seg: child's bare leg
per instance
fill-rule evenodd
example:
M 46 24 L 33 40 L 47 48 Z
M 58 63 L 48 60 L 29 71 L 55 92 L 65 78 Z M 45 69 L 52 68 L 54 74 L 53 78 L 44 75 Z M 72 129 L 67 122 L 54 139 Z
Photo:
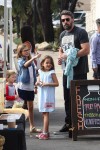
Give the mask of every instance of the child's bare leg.
M 43 131 L 44 133 L 48 133 L 49 131 L 49 112 L 43 112 Z
M 27 103 L 29 114 L 29 118 L 30 128 L 31 130 L 34 125 L 34 117 L 33 110 L 34 106 L 33 101 L 28 101 Z

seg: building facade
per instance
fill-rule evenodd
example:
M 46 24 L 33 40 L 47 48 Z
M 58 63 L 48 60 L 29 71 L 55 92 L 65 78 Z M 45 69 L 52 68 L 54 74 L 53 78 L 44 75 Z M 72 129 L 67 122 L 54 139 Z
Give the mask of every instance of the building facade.
M 96 23 L 95 22 L 97 18 L 100 18 L 100 0 L 78 0 L 76 7 L 76 10 L 84 10 L 86 13 L 86 28 L 87 32 L 93 32 L 91 31 L 96 30 Z
M 86 12 L 86 30 L 89 32 L 95 30 L 96 30 L 96 25 L 95 20 L 98 18 L 100 18 L 100 0 L 90 0 L 90 10 Z

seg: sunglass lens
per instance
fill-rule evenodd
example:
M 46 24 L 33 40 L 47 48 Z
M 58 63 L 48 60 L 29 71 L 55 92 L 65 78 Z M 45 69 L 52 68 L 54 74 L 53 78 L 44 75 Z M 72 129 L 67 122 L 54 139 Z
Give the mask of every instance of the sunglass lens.
M 69 22 L 71 20 L 69 18 L 65 18 L 67 19 L 65 20 Z
M 66 19 L 62 19 L 62 22 L 65 22 L 65 20 L 68 22 L 70 21 L 70 18 L 66 18 Z

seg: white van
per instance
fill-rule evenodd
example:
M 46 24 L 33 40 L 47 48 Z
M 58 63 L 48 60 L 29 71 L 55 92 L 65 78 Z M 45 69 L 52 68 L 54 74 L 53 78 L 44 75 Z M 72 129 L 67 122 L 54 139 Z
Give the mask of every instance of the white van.
M 74 23 L 77 24 L 83 24 L 85 21 L 85 17 L 86 13 L 83 11 L 75 11 L 74 14 Z

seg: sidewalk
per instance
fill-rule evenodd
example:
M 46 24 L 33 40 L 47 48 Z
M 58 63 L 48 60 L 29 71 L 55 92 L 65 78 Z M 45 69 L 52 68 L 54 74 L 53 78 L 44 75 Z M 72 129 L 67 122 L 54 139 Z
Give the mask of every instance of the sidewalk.
M 63 96 L 62 85 L 62 73 L 61 66 L 58 66 L 57 63 L 58 52 L 48 51 L 40 51 L 41 55 L 42 53 L 42 57 L 45 55 L 50 55 L 53 57 L 55 64 L 56 72 L 59 82 L 59 87 L 56 88 L 56 108 L 55 112 L 51 113 L 50 116 L 50 140 L 45 141 L 36 139 L 35 134 L 33 134 L 33 137 L 29 137 L 29 125 L 27 121 L 26 124 L 26 137 L 27 149 L 30 150 L 40 150 L 38 149 L 45 150 L 80 150 L 98 150 L 100 146 L 100 136 L 99 138 L 95 136 L 89 136 L 85 137 L 85 136 L 78 137 L 78 141 L 73 141 L 70 137 L 69 139 L 68 133 L 67 133 L 56 135 L 53 134 L 54 131 L 58 131 L 62 126 L 64 123 L 64 119 L 65 115 L 64 106 Z M 37 127 L 42 129 L 42 117 L 41 113 L 38 112 L 38 109 L 37 97 L 36 95 L 35 101 L 34 112 L 35 124 Z M 92 69 L 91 72 L 88 73 L 88 79 L 92 79 Z
M 58 135 L 54 135 L 53 133 L 54 131 L 58 131 L 62 126 L 64 123 L 64 119 L 65 115 L 64 106 L 63 94 L 62 83 L 62 72 L 61 65 L 60 67 L 57 63 L 58 52 L 48 51 L 38 51 L 42 54 L 42 58 L 45 55 L 50 55 L 53 57 L 55 64 L 55 69 L 57 77 L 59 81 L 59 87 L 56 88 L 56 108 L 55 112 L 51 113 L 50 114 L 50 140 L 46 140 L 46 141 L 36 139 L 35 135 L 34 133 L 32 137 L 30 137 L 29 130 L 29 124 L 27 120 L 26 123 L 26 132 L 25 130 L 26 138 L 27 150 L 64 150 L 95 150 L 99 150 L 100 146 L 100 135 L 99 137 L 95 136 L 84 136 L 78 137 L 78 141 L 73 141 L 68 137 L 68 133 Z M 37 94 L 36 97 L 34 101 L 34 110 L 35 126 L 42 129 L 43 122 L 42 121 L 42 117 L 41 113 L 38 112 L 38 107 Z M 88 79 L 92 79 L 92 71 L 90 66 L 90 71 L 88 74 Z M 13 48 L 17 47 L 15 46 L 17 45 L 13 45 Z M 90 65 L 90 58 L 89 60 L 89 67 Z M 0 35 L 0 39 L 1 41 L 1 37 Z

